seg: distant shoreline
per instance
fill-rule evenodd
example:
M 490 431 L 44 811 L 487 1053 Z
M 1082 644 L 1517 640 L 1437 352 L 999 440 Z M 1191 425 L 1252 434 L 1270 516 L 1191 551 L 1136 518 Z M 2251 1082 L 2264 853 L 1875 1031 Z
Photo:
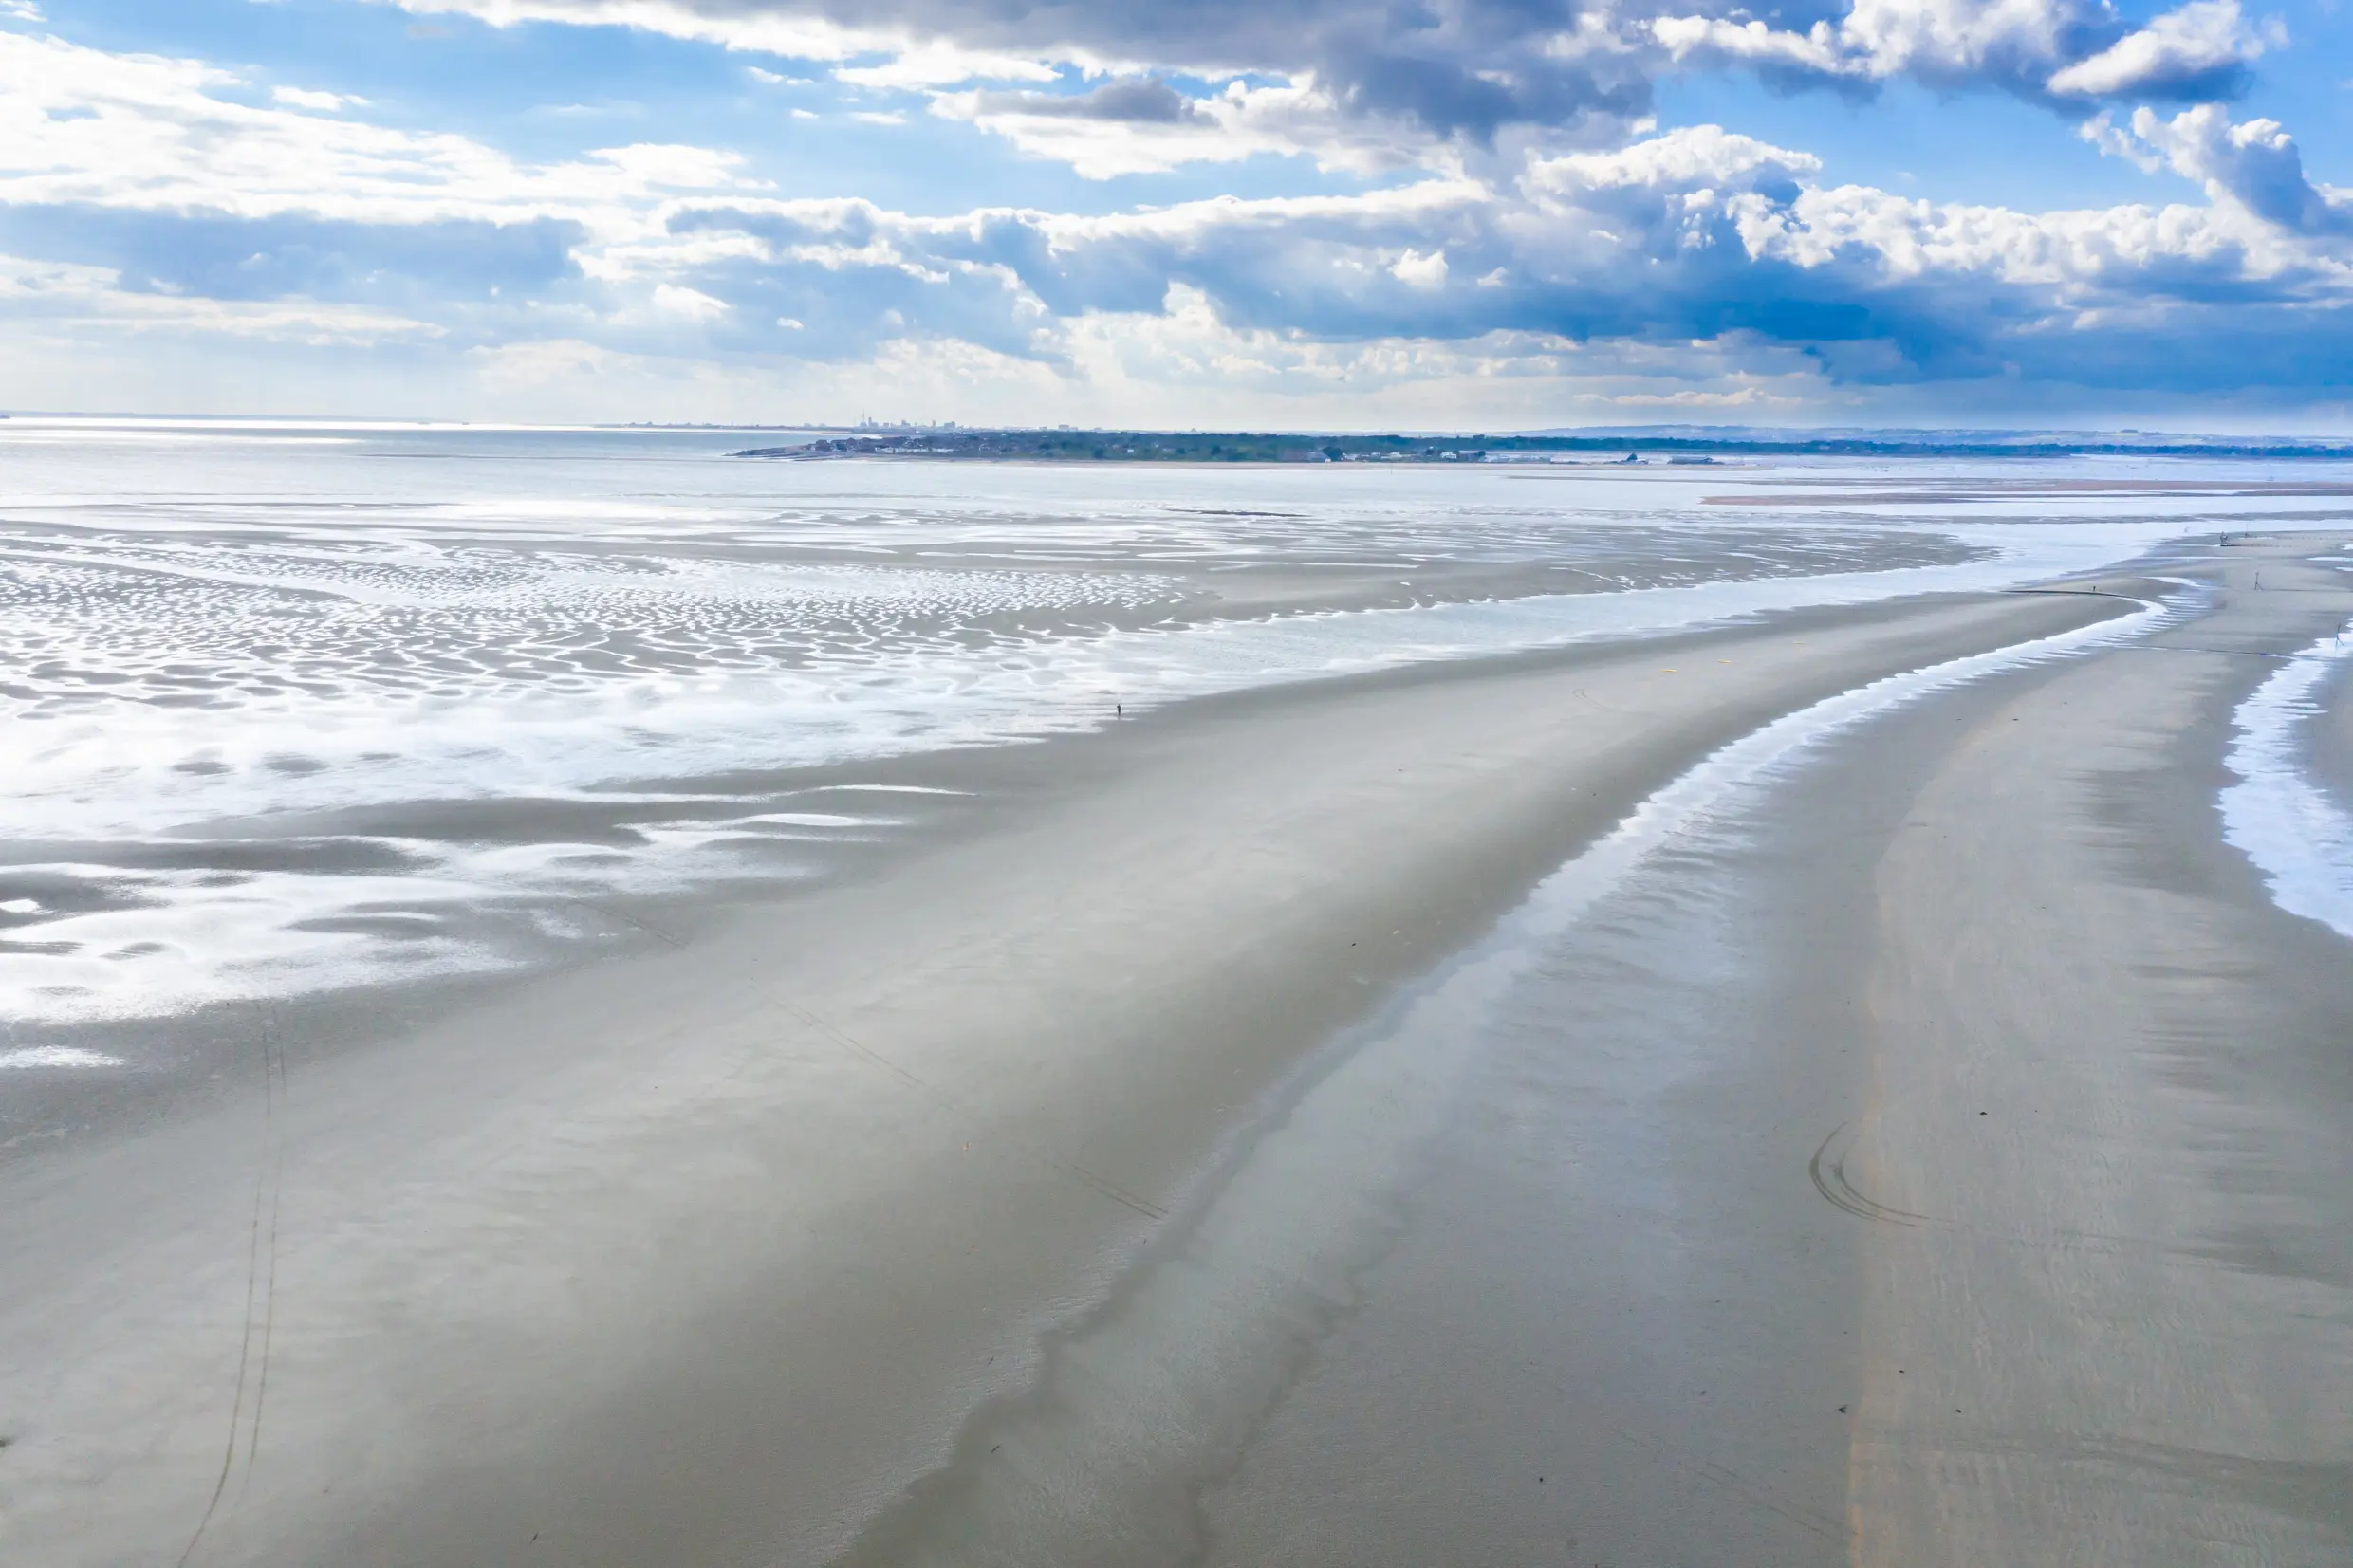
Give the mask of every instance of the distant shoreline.
M 738 450 L 733 457 L 799 461 L 860 458 L 1092 463 L 1558 463 L 1583 459 L 1582 467 L 1661 458 L 1672 464 L 1705 465 L 1726 457 L 1754 456 L 2047 458 L 2099 456 L 2302 459 L 2353 459 L 2353 441 L 2279 441 L 2129 440 L 2037 435 L 1965 440 L 1836 435 L 1778 439 L 1751 434 L 1718 436 L 1701 434 L 1431 436 L 1055 430 L 977 430 L 946 427 L 819 437 L 801 444 Z

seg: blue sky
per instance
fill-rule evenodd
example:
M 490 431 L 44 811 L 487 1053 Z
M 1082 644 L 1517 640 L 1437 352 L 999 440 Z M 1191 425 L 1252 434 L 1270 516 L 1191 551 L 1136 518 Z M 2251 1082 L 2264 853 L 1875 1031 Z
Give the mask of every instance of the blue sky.
M 0 0 L 0 404 L 22 409 L 777 422 L 861 415 L 1002 422 L 1503 429 L 1619 423 L 2151 424 L 2218 430 L 2344 429 L 2353 392 L 2352 35 L 2334 1 L 1808 0 L 1760 9 L 1701 0 Z

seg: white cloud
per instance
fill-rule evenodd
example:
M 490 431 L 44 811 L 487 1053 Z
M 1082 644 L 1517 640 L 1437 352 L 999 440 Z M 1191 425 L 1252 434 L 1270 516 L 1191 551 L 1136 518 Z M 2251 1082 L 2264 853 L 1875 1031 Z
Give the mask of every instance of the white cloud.
M 706 191 L 742 184 L 739 171 L 743 160 L 740 154 L 676 144 L 636 144 L 598 150 L 587 155 L 590 159 L 624 172 L 632 189 L 647 191 L 659 190 Z
M 1858 0 L 1838 28 L 1840 43 L 1865 74 L 1882 78 L 1907 71 L 1972 76 L 2010 60 L 2029 63 L 2061 59 L 2065 33 L 2079 17 L 2067 0 Z
M 2264 52 L 2266 39 L 2247 24 L 2235 0 L 2197 0 L 2159 18 L 2096 55 L 2055 72 L 2046 84 L 2051 92 L 2072 96 L 2113 97 L 2134 94 L 2153 83 L 2163 84 L 2192 80 L 2252 61 Z
M 2083 131 L 2100 146 L 2198 181 L 2208 202 L 2035 213 L 1822 185 L 1814 156 L 1706 124 L 1583 147 L 1515 133 L 1446 157 L 1309 82 L 1233 84 L 1195 99 L 1147 74 L 1112 75 L 1085 93 L 976 90 L 936 95 L 935 108 L 1094 175 L 1273 152 L 1394 170 L 1407 148 L 1440 173 L 1359 192 L 1079 214 L 1007 207 L 916 217 L 858 201 L 779 201 L 725 150 L 641 143 L 533 164 L 465 137 L 368 123 L 343 100 L 242 101 L 250 88 L 206 65 L 0 32 L 0 201 L 135 209 L 162 225 L 190 211 L 260 219 L 296 213 L 373 225 L 562 220 L 561 287 L 479 308 L 455 301 L 388 309 L 296 297 L 259 301 L 172 294 L 136 272 L 19 262 L 0 276 L 0 309 L 17 332 L 221 335 L 302 345 L 447 339 L 444 354 L 479 344 L 472 382 L 510 391 L 648 378 L 686 342 L 724 364 L 823 364 L 845 379 L 888 364 L 948 366 L 968 384 L 1066 389 L 1100 377 L 1139 400 L 1148 382 L 1216 396 L 1389 397 L 1391 389 L 1574 376 L 1578 396 L 1703 407 L 1765 397 L 1739 374 L 1848 375 L 1868 354 L 1927 378 L 1905 356 L 1952 355 L 1973 367 L 2044 341 L 2162 357 L 2174 323 L 2217 301 L 2276 302 L 2326 327 L 2353 305 L 2346 200 L 2307 179 L 2293 139 L 2269 120 L 2234 124 L 2219 108 L 2093 119 Z M 1835 28 L 1823 46 L 1860 60 Z
M 1449 265 L 1443 249 L 1426 252 L 1406 249 L 1389 267 L 1390 274 L 1410 287 L 1425 290 L 1440 290 L 1447 283 Z
M 619 26 L 816 62 L 850 84 L 931 94 L 934 113 L 971 124 L 1096 179 L 1269 156 L 1308 157 L 1323 169 L 1370 175 L 1411 167 L 1444 173 L 1510 162 L 1530 144 L 1602 144 L 1636 133 L 1649 108 L 1650 79 L 1677 62 L 1737 63 L 1787 76 L 1867 84 L 1907 76 L 1945 89 L 1993 84 L 2037 100 L 2226 97 L 2254 60 L 2284 38 L 2274 24 L 2251 24 L 2236 0 L 2192 0 L 2134 29 L 2108 0 L 1851 0 L 1843 13 L 1788 28 L 1718 0 L 1668 15 L 1650 15 L 1654 0 L 1574 11 L 1515 0 L 1447 0 L 1430 7 L 1392 7 L 1370 0 L 1189 0 L 1188 6 L 1088 6 L 1041 0 L 973 6 L 952 0 L 383 0 L 420 13 L 465 14 L 498 27 L 531 21 Z M 1143 93 L 1148 83 L 1174 106 L 1162 113 L 1123 112 L 1093 100 Z M 1179 99 L 1157 73 L 1231 83 L 1222 90 Z M 982 82 L 1040 83 L 1047 92 L 981 91 Z M 1070 74 L 1108 84 L 1082 94 L 1061 88 Z
M 26 259 L 0 253 L 0 313 L 11 321 L 55 330 L 101 330 L 114 333 L 198 335 L 277 341 L 314 346 L 376 343 L 398 339 L 435 339 L 445 335 L 444 327 L 380 310 L 298 299 L 230 301 L 171 293 L 124 290 L 119 273 L 110 268 Z
M 1351 116 L 1312 79 L 1304 82 L 1255 85 L 1234 81 L 1220 91 L 1198 99 L 1167 94 L 1178 106 L 1174 112 L 1145 116 L 1071 112 L 1071 100 L 1043 95 L 975 92 L 935 94 L 932 112 L 1005 138 L 1025 154 L 1067 164 L 1084 177 L 1098 179 L 1174 170 L 1190 164 L 1237 162 L 1261 156 L 1311 157 L 1323 169 L 1369 175 L 1434 162 L 1431 139 L 1396 124 Z M 1440 165 L 1458 160 L 1438 156 Z
M 1597 190 L 1614 187 L 1682 189 L 1747 184 L 1762 174 L 1812 175 L 1820 169 L 1820 160 L 1808 154 L 1788 150 L 1710 124 L 1674 130 L 1606 153 L 1574 154 L 1530 161 L 1527 181 L 1532 190 L 1556 193 L 1573 189 Z
M 392 128 L 284 101 L 258 107 L 214 94 L 238 83 L 233 76 L 199 62 L 154 55 L 114 54 L 52 39 L 0 32 L 0 202 L 81 204 L 157 212 L 207 211 L 251 218 L 293 212 L 366 223 L 569 220 L 599 240 L 621 240 L 658 229 L 663 204 L 680 194 L 753 190 L 733 153 L 655 143 L 611 148 L 563 163 L 528 164 L 464 136 Z
M 820 15 L 730 9 L 712 13 L 674 0 L 391 0 L 415 14 L 465 15 L 498 28 L 538 23 L 621 27 L 744 51 L 817 61 L 841 61 L 892 51 L 908 40 L 898 29 L 849 28 Z
M 870 0 L 853 9 L 833 0 L 381 0 L 417 13 L 464 14 L 496 27 L 536 22 L 619 26 L 826 65 L 847 84 L 930 92 L 979 82 L 1055 83 L 1069 72 L 1089 80 L 1163 69 L 1191 79 L 1235 81 L 1314 98 L 1323 120 L 1387 127 L 1378 138 L 1393 144 L 1381 167 L 1423 159 L 1432 147 L 1481 151 L 1510 127 L 1639 115 L 1646 90 L 1635 56 L 1658 52 L 1645 37 L 1632 42 L 1606 13 L 1557 14 L 1512 0 L 1451 0 L 1435 11 L 1365 4 L 1361 0 L 1269 6 L 1251 0 L 1192 0 L 1187 6 L 1070 5 L 1053 0 L 1017 0 L 983 7 L 944 0 Z M 1033 116 L 991 106 L 947 104 L 942 112 L 978 120 L 1045 157 L 1074 150 L 1091 171 L 1160 169 L 1184 160 L 1230 158 L 1227 137 L 1084 130 L 1029 121 L 1059 119 L 1050 108 Z M 1329 167 L 1364 167 L 1362 152 L 1328 145 L 1372 139 L 1371 132 L 1307 138 L 1304 120 L 1279 139 L 1285 152 L 1309 152 Z M 1120 139 L 1137 146 L 1121 154 L 1096 150 Z
M 901 126 L 907 123 L 905 114 L 898 111 L 852 111 L 847 118 L 862 123 L 882 126 Z
M 272 101 L 287 107 L 325 113 L 337 112 L 348 106 L 364 106 L 368 101 L 362 98 L 281 85 L 271 88 Z
M 1760 385 L 1751 383 L 1730 390 L 1705 390 L 1686 388 L 1670 393 L 1639 392 L 1609 395 L 1607 400 L 1613 405 L 1625 407 L 1704 408 L 1746 407 L 1771 400 Z
M 885 89 L 910 89 L 954 85 L 974 81 L 1010 81 L 1052 82 L 1058 74 L 1051 63 L 1010 55 L 964 49 L 944 41 L 935 40 L 900 50 L 885 62 L 877 65 L 838 67 L 834 73 L 838 79 L 857 85 Z
M 2129 132 L 2118 127 L 2111 112 L 2103 111 L 2078 125 L 2077 135 L 2107 156 L 2119 157 L 2137 165 L 2143 173 L 2156 174 L 2166 166 L 2164 158 L 2149 149 Z
M 535 390 L 553 382 L 597 376 L 624 357 L 602 346 L 578 340 L 557 339 L 473 348 L 466 354 L 482 384 L 495 392 Z
M 536 22 L 621 27 L 734 50 L 828 64 L 840 79 L 853 84 L 882 89 L 924 89 L 979 81 L 1051 82 L 1062 65 L 1099 69 L 1102 62 L 1090 51 L 1066 49 L 1035 56 L 960 45 L 954 38 L 880 18 L 875 26 L 841 23 L 812 8 L 702 7 L 680 0 L 388 0 L 416 14 L 461 14 L 500 28 Z M 767 83 L 789 80 L 753 66 L 754 77 Z
M 899 340 L 1037 359 L 1074 375 L 1163 376 L 1170 385 L 1327 382 L 1334 394 L 1418 375 L 1535 373 L 1573 353 L 1619 367 L 1652 353 L 1669 377 L 1677 358 L 1722 356 L 1727 374 L 1787 355 L 1814 355 L 1844 375 L 1918 381 L 1988 373 L 1995 356 L 2024 357 L 2056 377 L 2094 362 L 2134 367 L 2112 374 L 2156 386 L 2185 374 L 2175 349 L 2266 308 L 2325 310 L 2298 332 L 2353 311 L 2353 267 L 2341 237 L 2324 225 L 2287 230 L 2240 195 L 2251 182 L 2233 172 L 2211 204 L 2040 212 L 1913 199 L 1862 186 L 1821 187 L 1812 157 L 1707 125 L 1666 133 L 1615 151 L 1538 158 L 1510 185 L 1457 176 L 1353 195 L 1194 202 L 1155 210 L 1080 216 L 998 209 L 934 219 L 855 202 L 756 202 L 707 216 L 758 247 L 713 294 L 774 278 L 826 303 L 825 330 L 793 351 L 849 362 Z M 2175 138 L 2277 159 L 2276 129 L 2186 118 Z M 1621 387 L 1630 397 L 1733 396 L 1738 386 Z M 1866 328 L 1819 339 L 1823 318 Z M 1458 271 L 1488 286 L 1473 291 L 1444 286 Z M 1555 336 L 1552 322 L 1575 322 L 1578 341 Z
M 732 307 L 726 302 L 693 288 L 672 284 L 656 286 L 652 296 L 656 308 L 665 314 L 695 321 L 711 321 L 727 315 Z
M 1804 33 L 1775 28 L 1763 22 L 1695 14 L 1656 18 L 1650 30 L 1675 60 L 1713 57 L 1834 78 L 1881 81 L 1907 74 L 1946 86 L 1982 80 L 2067 97 L 2103 97 L 2191 91 L 2256 58 L 2281 34 L 2248 25 L 2235 0 L 2195 0 L 2121 37 L 2105 0 L 1858 0 L 1838 22 L 1817 21 Z M 2115 41 L 2086 55 L 2084 41 L 2105 31 Z
M 2161 160 L 2177 173 L 2200 184 L 2219 209 L 2245 212 L 2282 229 L 2315 235 L 2343 234 L 2353 229 L 2353 195 L 2314 186 L 2306 175 L 2295 141 L 2277 121 L 2262 118 L 2234 124 L 2219 104 L 2203 104 L 2165 120 L 2144 106 L 2132 115 L 2130 138 L 2103 117 L 2084 130 L 2097 146 L 2150 168 Z
M 1734 21 L 1714 17 L 1689 15 L 1658 17 L 1650 24 L 1655 37 L 1678 61 L 1693 55 L 1712 54 L 1759 65 L 1782 65 L 1831 75 L 1853 74 L 1865 64 L 1849 55 L 1827 21 L 1818 21 L 1805 33 L 1777 29 L 1759 20 Z

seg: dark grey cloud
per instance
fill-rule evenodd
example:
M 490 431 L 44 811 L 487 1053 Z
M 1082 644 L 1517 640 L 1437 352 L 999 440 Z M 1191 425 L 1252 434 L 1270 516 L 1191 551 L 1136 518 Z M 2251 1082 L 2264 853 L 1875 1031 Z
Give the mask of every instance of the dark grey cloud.
M 1200 121 L 1204 119 L 1193 101 L 1158 77 L 1109 82 L 1089 91 L 1073 94 L 1057 94 L 1034 91 L 984 92 L 976 96 L 973 105 L 979 114 L 1017 114 L 1036 117 L 1089 120 L 1111 122 L 1165 124 Z
M 864 32 L 889 31 L 973 49 L 1035 56 L 1077 57 L 1208 77 L 1253 73 L 1295 79 L 1310 73 L 1351 111 L 1405 120 L 1436 136 L 1484 141 L 1512 124 L 1568 124 L 1591 113 L 1638 114 L 1649 105 L 1648 70 L 1633 57 L 1608 53 L 1588 59 L 1552 49 L 1547 42 L 1574 33 L 1590 8 L 1565 0 L 665 0 L 674 10 L 710 24 L 816 18 Z M 591 0 L 576 7 L 583 21 L 612 19 Z
M 658 26 L 658 13 L 694 20 L 698 33 L 738 26 L 751 39 L 762 23 L 824 21 L 849 29 L 1004 54 L 1090 60 L 1135 69 L 1214 77 L 1236 72 L 1317 81 L 1348 112 L 1409 122 L 1436 136 L 1483 144 L 1510 126 L 1569 126 L 1592 116 L 1635 117 L 1650 108 L 1652 81 L 1672 64 L 1648 24 L 1696 19 L 1769 28 L 1779 44 L 1749 48 L 1730 35 L 1672 51 L 1677 58 L 1751 68 L 1784 89 L 1821 86 L 1862 95 L 1899 74 L 1948 91 L 1988 86 L 2077 112 L 2089 100 L 2212 101 L 2243 93 L 2260 43 L 2225 0 L 2194 0 L 2138 27 L 2106 0 L 1810 0 L 1757 8 L 1733 0 L 1624 0 L 1606 7 L 1572 0 L 657 0 L 626 15 Z M 1095 93 L 1100 119 L 1172 119 L 1182 113 L 1176 92 L 1119 82 Z M 616 21 L 609 0 L 532 0 L 532 12 Z M 1040 106 L 1047 95 L 1006 95 L 998 112 L 1089 114 Z M 1830 52 L 1795 47 L 1817 23 L 1829 28 Z M 2128 53 L 2085 75 L 2080 69 L 2122 45 Z M 431 0 L 431 4 L 489 7 L 492 0 Z

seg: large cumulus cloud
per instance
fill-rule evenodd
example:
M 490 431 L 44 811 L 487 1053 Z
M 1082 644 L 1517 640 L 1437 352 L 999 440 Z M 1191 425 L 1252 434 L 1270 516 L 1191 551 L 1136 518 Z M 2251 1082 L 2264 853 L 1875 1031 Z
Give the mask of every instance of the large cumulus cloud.
M 1204 202 L 1147 212 L 1084 217 L 1008 209 L 925 219 L 858 202 L 686 202 L 669 221 L 680 240 L 732 239 L 735 248 L 695 267 L 695 287 L 730 306 L 722 330 L 740 350 L 859 357 L 889 341 L 932 334 L 1049 361 L 1067 352 L 1070 323 L 1100 316 L 1145 317 L 1201 301 L 1231 329 L 1331 343 L 1516 339 L 1531 354 L 1550 345 L 1730 343 L 1805 354 L 1835 378 L 1867 383 L 2022 375 L 2116 385 L 2242 384 L 2333 374 L 2309 349 L 2314 332 L 2344 343 L 2353 270 L 2337 237 L 2353 202 L 2305 181 L 2277 128 L 2191 110 L 2171 120 L 2143 117 L 2144 143 L 2214 175 L 2213 203 L 2037 213 L 1907 199 L 1874 189 L 1821 185 L 1813 157 L 1708 125 L 1653 137 L 1616 150 L 1533 158 L 1511 185 L 1437 179 L 1366 196 Z M 2203 338 L 2258 344 L 2233 354 L 2183 353 Z

